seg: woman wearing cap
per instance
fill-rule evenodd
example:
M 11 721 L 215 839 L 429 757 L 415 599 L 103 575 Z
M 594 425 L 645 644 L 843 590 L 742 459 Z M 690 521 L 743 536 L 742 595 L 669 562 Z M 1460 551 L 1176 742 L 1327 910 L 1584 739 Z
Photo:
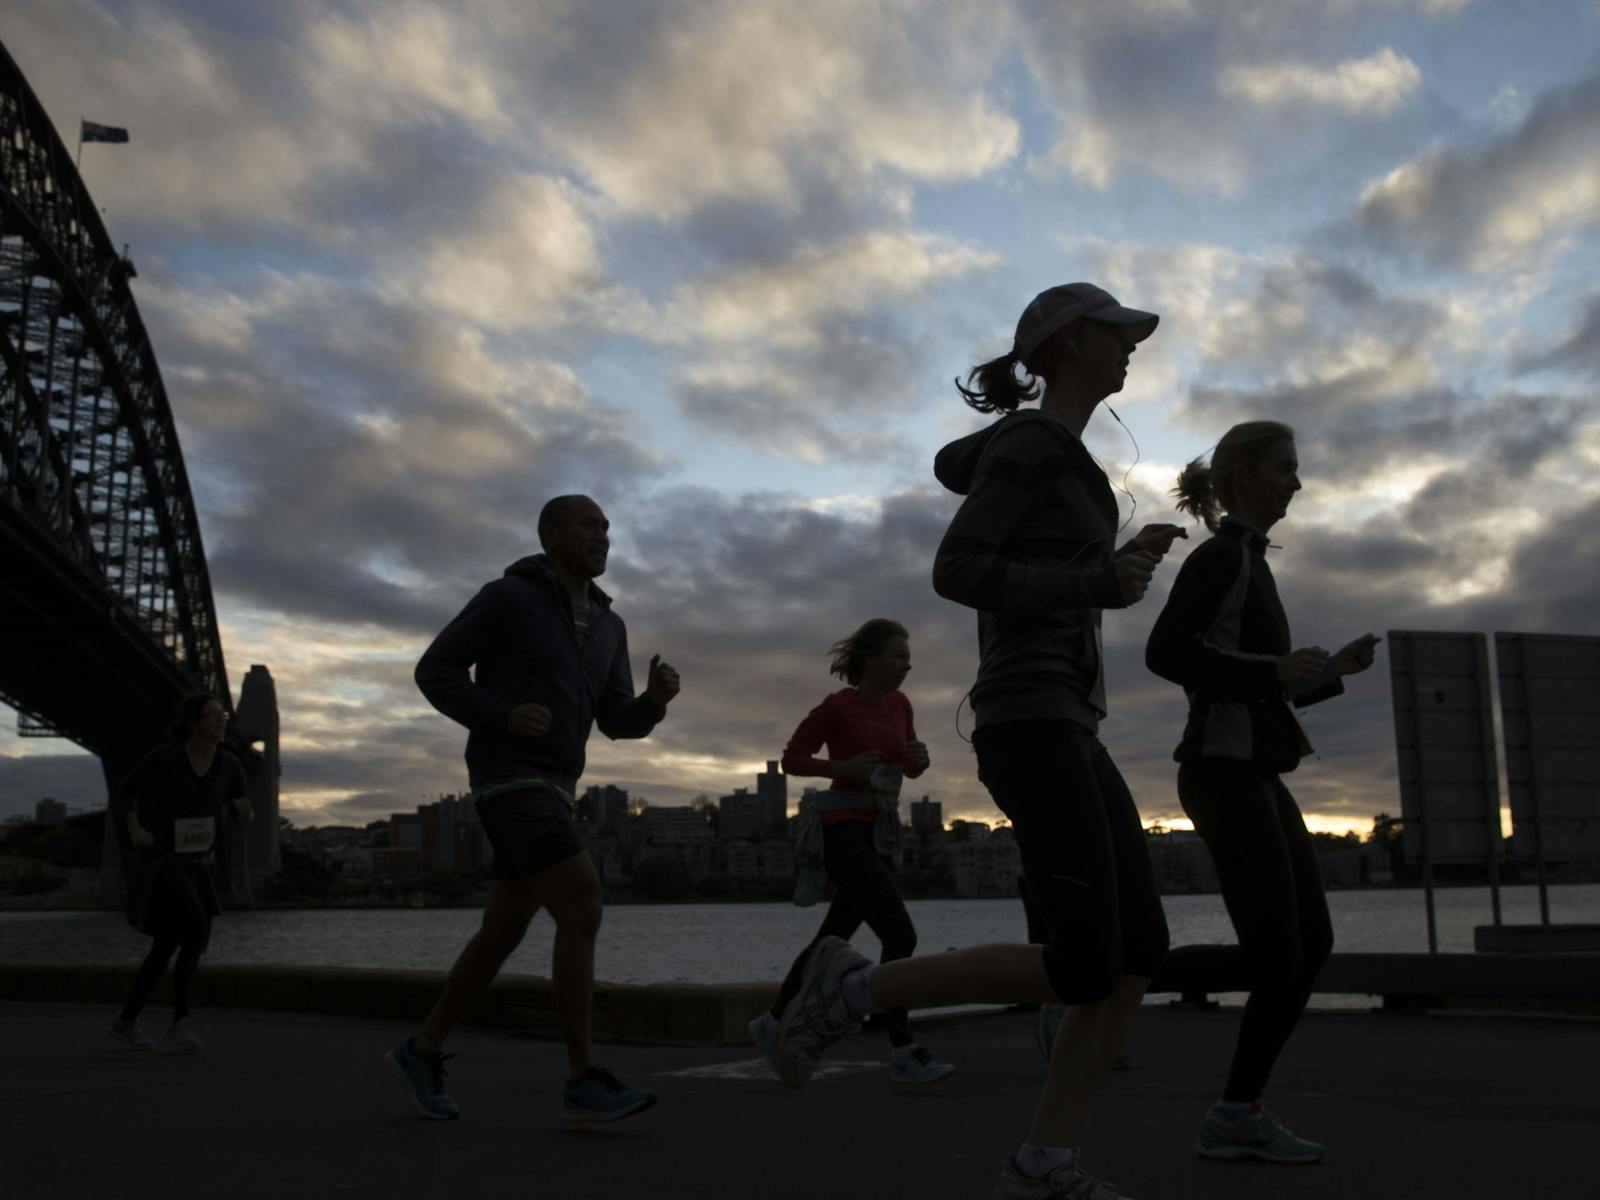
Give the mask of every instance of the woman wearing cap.
M 1155 331 L 1157 316 L 1124 307 L 1098 287 L 1080 283 L 1050 289 L 1033 300 L 1019 321 L 1013 351 L 974 369 L 961 393 L 974 409 L 1005 414 L 982 431 L 950 444 L 936 458 L 935 474 L 964 499 L 939 548 L 932 575 L 939 594 L 978 610 L 980 665 L 972 694 L 979 776 L 1014 826 L 1027 878 L 1051 931 L 1049 945 L 989 945 L 873 966 L 843 942 L 825 938 L 812 954 L 799 995 L 788 1011 L 778 1056 L 787 1081 L 798 1087 L 827 1045 L 875 1008 L 936 1003 L 1060 1002 L 1070 1005 L 1027 1139 L 1002 1169 L 996 1200 L 1118 1200 L 1116 1189 L 1084 1172 L 1075 1145 L 1094 1093 L 1117 1055 L 1167 947 L 1167 929 L 1137 809 L 1096 732 L 1106 707 L 1098 628 L 1101 609 L 1126 607 L 1143 598 L 1156 565 L 1182 530 L 1172 525 L 1150 526 L 1116 549 L 1117 507 L 1108 479 L 1079 439 L 1096 406 L 1122 388 L 1134 346 Z M 1039 411 L 1016 411 L 1042 394 Z
M 230 815 L 242 823 L 252 818 L 243 767 L 237 758 L 221 747 L 228 717 L 219 700 L 207 693 L 194 693 L 180 700 L 172 725 L 172 741 L 147 753 L 123 784 L 120 806 L 132 849 L 128 906 L 129 923 L 154 939 L 110 1034 L 134 1050 L 150 1050 L 155 1044 L 137 1023 L 142 1008 L 176 952 L 173 976 L 173 1021 L 167 1033 L 168 1048 L 191 1053 L 202 1048 L 189 1011 L 190 988 L 209 939 L 213 917 L 221 911 L 211 871 L 223 821 Z
M 1204 1118 L 1196 1152 L 1206 1157 L 1309 1164 L 1322 1158 L 1322 1146 L 1295 1135 L 1260 1107 L 1260 1097 L 1276 1059 L 1302 1013 L 1315 979 L 1331 950 L 1333 937 L 1315 848 L 1293 796 L 1281 780 L 1311 750 L 1293 710 L 1342 693 L 1342 677 L 1370 667 L 1379 638 L 1366 634 L 1332 655 L 1317 647 L 1293 649 L 1287 622 L 1265 554 L 1268 534 L 1300 487 L 1293 430 L 1274 421 L 1253 421 L 1232 427 L 1218 443 L 1209 466 L 1197 458 L 1183 470 L 1174 491 L 1179 508 L 1205 523 L 1214 535 L 1188 555 L 1148 640 L 1146 658 L 1150 670 L 1184 687 L 1189 700 L 1188 720 L 1177 751 L 1179 802 L 1211 852 L 1239 945 L 1175 949 L 1168 966 L 1188 978 L 1210 978 L 1227 991 L 1246 981 L 1250 991 L 1223 1097 Z
M 865 922 L 882 944 L 882 962 L 906 958 L 916 950 L 916 932 L 892 875 L 893 856 L 899 845 L 899 795 L 901 779 L 919 777 L 930 765 L 926 746 L 916 737 L 911 704 L 900 688 L 911 668 L 909 633 L 900 623 L 877 617 L 831 647 L 831 672 L 851 685 L 828 695 L 798 726 L 785 748 L 781 762 L 787 775 L 829 777 L 830 789 L 812 798 L 806 829 L 800 839 L 802 851 L 815 844 L 836 893 L 817 934 L 795 960 L 770 1011 L 749 1024 L 750 1035 L 775 1068 L 781 1016 L 799 990 L 804 967 L 817 940 L 829 936 L 848 939 Z M 935 1083 L 955 1071 L 915 1042 L 906 1008 L 896 1007 L 886 1013 L 891 1050 L 889 1075 L 895 1083 Z M 826 745 L 828 758 L 815 756 Z

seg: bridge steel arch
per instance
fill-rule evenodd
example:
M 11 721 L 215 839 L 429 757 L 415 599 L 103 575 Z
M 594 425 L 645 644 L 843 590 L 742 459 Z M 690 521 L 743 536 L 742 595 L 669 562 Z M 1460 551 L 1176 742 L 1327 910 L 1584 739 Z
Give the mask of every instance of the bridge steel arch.
M 17 710 L 22 735 L 65 736 L 101 757 L 110 784 L 164 734 L 164 720 L 180 693 L 199 687 L 233 708 L 196 508 L 156 356 L 129 286 L 133 264 L 116 250 L 69 153 L 9 52 L 0 45 L 0 698 Z

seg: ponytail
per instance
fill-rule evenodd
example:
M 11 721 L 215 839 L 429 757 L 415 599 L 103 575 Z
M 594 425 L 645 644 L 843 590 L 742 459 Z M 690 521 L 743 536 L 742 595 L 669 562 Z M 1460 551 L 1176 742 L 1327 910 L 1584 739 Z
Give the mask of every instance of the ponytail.
M 1171 493 L 1175 498 L 1178 511 L 1183 512 L 1204 523 L 1208 530 L 1214 532 L 1218 529 L 1219 503 L 1213 487 L 1211 468 L 1198 456 L 1183 468 Z
M 1016 370 L 1021 360 L 1014 349 L 1008 354 L 977 365 L 970 371 L 964 386 L 958 377 L 954 383 L 967 404 L 979 412 L 1013 412 L 1023 403 L 1037 399 L 1041 392 L 1039 379 L 1029 370 L 1026 385 L 1018 376 Z
M 1232 503 L 1232 479 L 1239 469 L 1258 465 L 1272 447 L 1282 441 L 1295 439 L 1291 426 L 1274 421 L 1258 420 L 1232 426 L 1218 442 L 1207 465 L 1203 458 L 1195 458 L 1183 468 L 1171 493 L 1175 497 L 1177 509 L 1203 522 L 1212 533 L 1217 531 L 1222 509 Z

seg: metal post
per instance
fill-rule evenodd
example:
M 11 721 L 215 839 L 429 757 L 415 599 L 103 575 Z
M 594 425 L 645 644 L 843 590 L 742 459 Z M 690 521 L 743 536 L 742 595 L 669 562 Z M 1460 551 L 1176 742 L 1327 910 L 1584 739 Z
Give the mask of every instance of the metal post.
M 1489 664 L 1487 636 L 1476 634 L 1480 678 L 1484 691 L 1481 697 L 1480 735 L 1483 748 L 1483 768 L 1485 775 L 1485 797 L 1488 821 L 1486 840 L 1487 873 L 1491 894 L 1493 925 L 1502 925 L 1502 914 L 1498 867 L 1501 818 L 1498 784 L 1499 768 L 1491 701 L 1488 693 L 1491 677 Z

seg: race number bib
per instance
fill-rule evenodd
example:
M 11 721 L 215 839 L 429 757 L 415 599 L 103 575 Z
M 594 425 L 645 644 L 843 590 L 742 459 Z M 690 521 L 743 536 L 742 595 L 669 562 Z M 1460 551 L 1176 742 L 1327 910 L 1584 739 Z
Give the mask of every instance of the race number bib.
M 174 850 L 179 853 L 202 853 L 211 850 L 215 835 L 215 818 L 211 817 L 176 819 L 174 823 Z
M 899 797 L 904 770 L 897 764 L 879 764 L 874 770 L 869 780 L 869 788 L 873 795 L 893 801 Z

